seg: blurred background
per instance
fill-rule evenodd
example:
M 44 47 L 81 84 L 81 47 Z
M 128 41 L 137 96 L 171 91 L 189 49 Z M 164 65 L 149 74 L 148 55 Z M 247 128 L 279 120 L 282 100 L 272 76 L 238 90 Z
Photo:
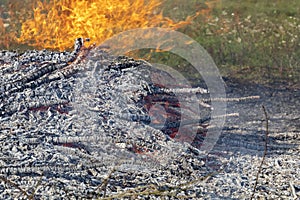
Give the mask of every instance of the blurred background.
M 90 37 L 92 42 L 99 43 L 117 33 L 132 28 L 160 26 L 177 30 L 191 37 L 202 45 L 209 53 L 216 63 L 224 77 L 235 79 L 246 82 L 252 82 L 279 87 L 300 88 L 300 1 L 296 0 L 219 0 L 207 1 L 191 0 L 187 1 L 175 0 L 166 0 L 162 1 L 152 0 L 66 0 L 26 0 L 22 1 L 16 0 L 0 0 L 0 49 L 23 51 L 27 49 L 38 49 L 71 50 L 76 37 Z M 152 62 L 161 62 L 173 67 L 192 79 L 200 78 L 188 71 L 188 64 L 184 59 L 167 52 L 159 52 L 147 50 L 137 52 L 140 57 Z

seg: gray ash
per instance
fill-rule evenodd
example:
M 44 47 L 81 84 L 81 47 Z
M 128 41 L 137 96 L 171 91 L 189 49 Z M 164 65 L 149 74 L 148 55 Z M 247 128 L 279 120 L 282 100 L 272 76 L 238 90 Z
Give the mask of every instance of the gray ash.
M 102 180 L 112 166 L 120 169 L 111 179 L 109 187 L 123 189 L 143 184 L 143 177 L 148 177 L 147 181 L 155 183 L 159 177 L 151 178 L 151 174 L 161 173 L 163 178 L 181 179 L 188 180 L 204 172 L 199 170 L 203 164 L 197 150 L 191 151 L 186 151 L 187 146 L 173 140 L 169 137 L 180 124 L 180 116 L 178 102 L 172 92 L 168 92 L 151 82 L 151 75 L 154 71 L 148 63 L 123 56 L 113 56 L 98 47 L 83 48 L 83 40 L 78 38 L 73 52 L 31 51 L 20 53 L 5 51 L 0 52 L 0 135 L 1 161 L 0 169 L 2 176 L 27 188 L 35 187 L 41 175 L 43 188 L 37 191 L 37 195 L 58 196 L 65 190 L 70 191 L 70 195 L 85 197 L 93 187 L 97 191 L 98 184 L 95 180 Z M 151 117 L 146 106 L 161 101 L 168 97 L 172 106 L 167 109 L 171 117 L 162 128 L 155 128 L 151 122 Z M 122 173 L 131 178 L 128 183 L 118 181 Z M 0 197 L 7 197 L 8 191 L 0 186 Z M 145 172 L 132 177 L 132 173 L 140 172 L 141 170 Z

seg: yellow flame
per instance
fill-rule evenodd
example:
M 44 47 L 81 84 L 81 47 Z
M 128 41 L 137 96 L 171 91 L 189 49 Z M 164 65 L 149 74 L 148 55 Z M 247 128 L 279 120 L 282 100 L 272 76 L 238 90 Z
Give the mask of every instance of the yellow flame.
M 142 0 L 53 0 L 48 3 L 46 2 L 38 2 L 37 6 L 34 10 L 34 18 L 26 20 L 22 25 L 21 35 L 18 41 L 21 43 L 26 43 L 33 46 L 38 47 L 57 49 L 63 50 L 73 46 L 74 39 L 80 37 L 89 38 L 94 42 L 99 43 L 117 33 L 131 29 L 137 28 L 161 26 L 162 27 L 176 29 L 190 23 L 193 18 L 189 17 L 186 21 L 176 23 L 170 19 L 163 16 L 162 13 L 157 14 L 153 11 L 161 5 L 161 1 L 155 0 L 148 1 Z
M 44 48 L 64 50 L 73 47 L 74 40 L 79 37 L 90 38 L 92 42 L 100 43 L 117 33 L 131 29 L 149 27 L 160 27 L 169 28 L 174 30 L 187 25 L 191 23 L 194 18 L 199 15 L 209 18 L 210 11 L 214 5 L 210 2 L 206 3 L 207 8 L 203 8 L 193 16 L 188 16 L 185 21 L 177 22 L 163 16 L 162 12 L 158 12 L 163 1 L 155 0 L 27 0 L 26 2 L 17 0 L 9 0 L 6 6 L 0 6 L 0 47 L 13 48 L 20 44 L 24 44 L 32 46 L 39 49 Z

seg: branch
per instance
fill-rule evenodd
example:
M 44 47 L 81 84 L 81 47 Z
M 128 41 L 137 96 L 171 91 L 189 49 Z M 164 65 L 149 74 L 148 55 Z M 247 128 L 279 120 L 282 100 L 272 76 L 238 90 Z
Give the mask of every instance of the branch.
M 30 197 L 28 193 L 21 188 L 15 183 L 9 180 L 2 176 L 0 176 L 0 180 L 1 180 L 6 183 L 16 188 L 21 191 L 22 194 L 28 198 L 26 199 L 30 199 Z
M 268 121 L 269 119 L 266 109 L 263 105 L 262 107 L 264 114 L 266 122 L 266 126 L 265 141 L 264 153 L 262 159 L 262 160 L 259 167 L 258 171 L 256 175 L 256 179 L 252 194 L 250 198 L 250 200 L 252 200 L 254 197 L 255 192 L 257 187 L 259 175 L 260 174 L 262 170 L 262 166 L 263 166 L 267 153 L 268 143 L 269 127 L 269 121 Z

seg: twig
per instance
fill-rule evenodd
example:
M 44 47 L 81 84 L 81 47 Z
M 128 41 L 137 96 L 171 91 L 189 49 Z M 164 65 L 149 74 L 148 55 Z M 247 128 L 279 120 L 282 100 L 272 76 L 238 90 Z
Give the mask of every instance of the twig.
M 237 102 L 249 100 L 254 99 L 258 99 L 261 97 L 259 96 L 249 96 L 245 97 L 231 98 L 217 98 L 203 99 L 199 100 L 203 102 L 208 102 L 212 101 L 217 102 Z
M 264 114 L 266 122 L 266 126 L 265 141 L 264 153 L 263 154 L 262 160 L 259 167 L 258 171 L 256 175 L 256 179 L 252 194 L 250 198 L 250 200 L 252 200 L 254 197 L 255 192 L 257 187 L 259 175 L 260 174 L 262 170 L 262 166 L 264 163 L 267 153 L 268 143 L 269 127 L 269 121 L 268 121 L 269 119 L 266 109 L 263 105 L 262 107 Z
M 106 188 L 108 184 L 109 180 L 114 172 L 116 171 L 116 167 L 118 166 L 115 166 L 109 173 L 105 179 L 103 180 L 102 184 L 101 184 L 93 191 L 95 192 L 100 189 L 100 191 L 103 191 L 104 192 L 103 196 L 105 199 L 106 193 Z
M 32 193 L 29 197 L 28 199 L 33 200 L 35 199 L 35 194 L 38 188 L 41 184 L 43 178 L 43 174 L 44 174 L 43 172 L 38 182 L 35 187 L 34 191 Z
M 152 184 L 148 185 L 142 186 L 128 190 L 124 192 L 107 197 L 101 198 L 103 200 L 109 200 L 123 198 L 127 198 L 141 196 L 145 196 L 154 195 L 163 197 L 170 196 L 174 197 L 176 193 L 173 193 L 177 190 L 183 190 L 191 187 L 201 182 L 205 182 L 210 178 L 215 175 L 218 174 L 224 170 L 224 168 L 221 168 L 220 170 L 210 173 L 207 175 L 196 180 L 181 184 L 177 186 L 167 186 L 167 188 L 162 190 L 159 186 L 156 186 Z M 139 190 L 144 189 L 146 190 L 141 191 Z M 180 197 L 181 199 L 186 197 Z
M 2 176 L 0 176 L 0 180 L 1 180 L 10 185 L 16 188 L 21 191 L 21 193 L 27 197 L 28 200 L 30 197 L 28 193 L 17 185 L 17 184 L 9 180 Z
M 297 195 L 295 189 L 295 188 L 292 181 L 289 182 L 291 188 L 292 196 L 293 194 L 293 199 L 297 199 Z

